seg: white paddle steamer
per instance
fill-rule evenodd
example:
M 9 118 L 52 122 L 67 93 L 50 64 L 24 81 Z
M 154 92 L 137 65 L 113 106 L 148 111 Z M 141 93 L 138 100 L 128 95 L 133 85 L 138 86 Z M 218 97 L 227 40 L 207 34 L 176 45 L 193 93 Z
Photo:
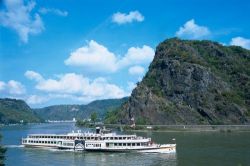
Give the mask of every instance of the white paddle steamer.
M 26 147 L 48 147 L 62 149 L 70 149 L 78 151 L 93 151 L 114 152 L 133 152 L 131 151 L 150 153 L 172 153 L 176 152 L 176 144 L 157 144 L 152 141 L 151 138 L 147 138 L 134 135 L 124 135 L 120 134 L 112 133 L 107 130 L 97 127 L 95 133 L 86 132 L 82 132 L 78 131 L 77 133 L 73 132 L 66 134 L 31 134 L 26 137 L 22 139 L 22 144 Z

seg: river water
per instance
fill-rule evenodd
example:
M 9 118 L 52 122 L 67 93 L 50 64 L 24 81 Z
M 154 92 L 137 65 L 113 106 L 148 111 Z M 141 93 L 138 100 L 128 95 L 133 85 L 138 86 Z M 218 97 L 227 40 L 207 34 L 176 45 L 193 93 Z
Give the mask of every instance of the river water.
M 250 132 L 232 132 L 228 133 L 214 132 L 138 132 L 135 134 L 150 137 L 157 143 L 172 143 L 174 137 L 177 144 L 177 152 L 174 154 L 155 154 L 133 153 L 116 153 L 84 152 L 78 152 L 54 150 L 49 149 L 27 148 L 20 146 L 20 139 L 28 134 L 35 133 L 66 133 L 72 130 L 77 130 L 78 128 L 71 123 L 56 123 L 54 124 L 42 124 L 19 126 L 10 126 L 1 128 L 1 133 L 3 137 L 2 143 L 8 147 L 5 164 L 8 166 L 51 166 L 67 166 L 82 165 L 93 166 L 97 165 L 104 166 L 117 166 L 122 165 L 127 166 L 131 165 L 170 166 L 191 166 L 206 165 L 213 166 L 217 165 L 219 166 L 223 165 L 230 166 L 245 166 L 250 165 Z

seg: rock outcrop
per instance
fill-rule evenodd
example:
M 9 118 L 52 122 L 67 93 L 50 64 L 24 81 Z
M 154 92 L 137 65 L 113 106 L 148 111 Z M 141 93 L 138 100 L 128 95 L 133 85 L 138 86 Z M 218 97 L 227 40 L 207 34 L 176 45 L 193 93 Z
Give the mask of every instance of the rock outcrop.
M 137 124 L 245 124 L 249 123 L 250 107 L 250 51 L 237 46 L 223 46 L 219 43 L 208 41 L 191 41 L 174 38 L 160 43 L 156 50 L 155 56 L 146 75 L 133 91 L 128 101 L 117 111 L 116 116 L 119 122 L 125 123 L 129 123 L 130 119 L 134 118 Z

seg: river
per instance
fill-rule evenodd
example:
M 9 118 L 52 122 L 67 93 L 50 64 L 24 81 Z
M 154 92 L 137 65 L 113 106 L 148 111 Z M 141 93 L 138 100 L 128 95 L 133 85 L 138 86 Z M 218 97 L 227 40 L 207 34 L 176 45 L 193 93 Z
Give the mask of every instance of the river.
M 51 166 L 57 165 L 64 166 L 84 165 L 91 166 L 99 165 L 102 166 L 117 166 L 122 165 L 126 166 L 139 165 L 148 166 L 146 165 L 155 166 L 175 166 L 179 165 L 182 166 L 211 165 L 216 166 L 214 165 L 241 166 L 250 165 L 250 132 L 214 132 L 138 132 L 135 134 L 150 137 L 157 143 L 172 143 L 174 137 L 177 144 L 177 152 L 174 154 L 155 154 L 133 153 L 120 153 L 78 152 L 54 150 L 49 149 L 27 148 L 20 146 L 20 139 L 28 134 L 35 133 L 66 133 L 72 130 L 78 130 L 73 123 L 51 123 L 49 124 L 40 124 L 20 126 L 6 126 L 1 128 L 1 133 L 3 137 L 2 143 L 8 147 L 8 150 L 6 154 L 6 160 L 5 162 L 7 166 Z

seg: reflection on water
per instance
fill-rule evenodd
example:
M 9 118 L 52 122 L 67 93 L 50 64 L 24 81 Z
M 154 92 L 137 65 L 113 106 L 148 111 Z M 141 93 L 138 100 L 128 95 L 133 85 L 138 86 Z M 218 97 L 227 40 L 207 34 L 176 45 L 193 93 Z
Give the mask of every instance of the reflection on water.
M 20 163 L 17 165 L 29 165 L 29 164 L 37 166 L 46 165 L 93 165 L 104 166 L 108 165 L 112 166 L 123 165 L 129 166 L 136 165 L 153 165 L 157 166 L 161 165 L 176 166 L 176 154 L 157 154 L 135 153 L 112 153 L 90 152 L 83 152 L 65 151 L 53 149 L 37 148 L 28 148 L 13 147 L 9 148 L 9 154 L 22 155 L 18 156 L 12 157 L 7 160 L 8 165 L 15 165 L 16 161 Z
M 72 130 L 77 130 L 79 129 L 72 124 L 67 123 L 63 124 L 43 124 L 37 125 L 17 126 L 5 127 L 0 130 L 3 135 L 3 143 L 8 146 L 6 165 L 16 165 L 25 166 L 29 165 L 40 166 L 54 165 L 67 166 L 81 165 L 100 166 L 104 166 L 108 165 L 115 166 L 126 165 L 161 166 L 174 166 L 179 165 L 183 166 L 206 165 L 230 165 L 234 166 L 241 165 L 249 165 L 250 161 L 249 155 L 250 153 L 250 132 L 233 132 L 229 133 L 211 132 L 145 132 L 129 133 L 132 134 L 136 134 L 142 136 L 151 137 L 156 143 L 177 143 L 177 150 L 176 154 L 157 154 L 135 153 L 111 153 L 89 152 L 82 152 L 64 151 L 53 149 L 47 149 L 25 148 L 20 145 L 20 139 L 31 133 L 66 133 Z M 176 141 L 171 140 L 175 137 Z

